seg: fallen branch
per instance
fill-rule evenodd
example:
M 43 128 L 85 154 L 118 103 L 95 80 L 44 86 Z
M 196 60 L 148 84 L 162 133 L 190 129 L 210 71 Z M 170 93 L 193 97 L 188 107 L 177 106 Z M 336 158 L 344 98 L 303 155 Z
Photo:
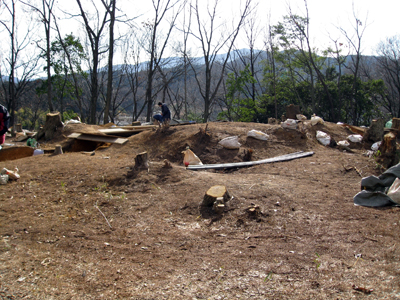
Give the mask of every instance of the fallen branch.
M 106 221 L 109 227 L 112 229 L 112 227 L 109 222 L 105 215 L 103 213 L 97 205 L 97 203 L 95 206 L 99 211 L 102 215 Z

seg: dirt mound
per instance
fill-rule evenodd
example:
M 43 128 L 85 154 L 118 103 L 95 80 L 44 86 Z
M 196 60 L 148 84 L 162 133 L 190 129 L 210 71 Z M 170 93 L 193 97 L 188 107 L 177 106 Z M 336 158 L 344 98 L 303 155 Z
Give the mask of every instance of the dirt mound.
M 368 297 L 372 299 L 395 299 L 399 296 L 398 274 L 400 254 L 395 245 L 400 242 L 398 231 L 398 208 L 376 210 L 354 206 L 352 198 L 359 191 L 361 176 L 381 174 L 374 160 L 363 155 L 370 145 L 363 143 L 349 146 L 354 153 L 320 145 L 314 136 L 317 130 L 325 131 L 338 142 L 352 133 L 342 126 L 330 123 L 314 126 L 306 123 L 298 130 L 288 130 L 276 125 L 248 123 L 209 123 L 205 133 L 205 124 L 172 127 L 164 134 L 158 131 L 147 131 L 131 136 L 124 145 L 113 144 L 90 153 L 67 151 L 63 155 L 52 156 L 47 154 L 3 162 L 1 166 L 11 170 L 18 166 L 21 178 L 0 187 L 0 277 L 0 297 L 7 299 L 289 299 L 357 299 L 365 297 L 360 287 L 374 290 Z M 183 165 L 181 152 L 188 147 L 205 163 L 226 163 L 241 160 L 241 149 L 252 149 L 252 161 L 300 151 L 314 151 L 314 156 L 289 161 L 228 170 L 189 171 Z M 213 185 L 225 185 L 231 197 L 221 215 L 200 207 L 204 194 Z M 64 128 L 55 140 L 47 141 L 48 145 L 66 142 L 68 133 L 96 130 L 96 126 L 72 125 Z M 149 155 L 149 168 L 130 176 L 135 156 L 145 150 Z M 236 135 L 243 146 L 238 150 L 225 149 L 217 143 L 223 138 Z M 267 142 L 247 137 L 248 130 L 261 130 L 270 136 Z M 164 158 L 172 162 L 172 168 L 165 168 Z

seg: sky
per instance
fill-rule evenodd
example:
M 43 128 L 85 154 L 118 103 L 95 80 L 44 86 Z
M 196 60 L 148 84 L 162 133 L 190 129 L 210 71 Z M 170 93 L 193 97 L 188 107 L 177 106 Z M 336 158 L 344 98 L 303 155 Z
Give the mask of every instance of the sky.
M 353 28 L 355 24 L 354 12 L 363 25 L 359 28 L 364 31 L 362 39 L 362 55 L 375 55 L 375 49 L 379 42 L 400 33 L 398 13 L 395 4 L 398 0 L 319 0 L 307 0 L 310 22 L 310 33 L 312 45 L 320 50 L 326 50 L 332 43 L 331 39 L 335 39 L 346 47 L 346 40 L 339 32 L 338 27 L 344 28 L 351 37 L 355 32 Z M 283 20 L 283 16 L 288 15 L 288 9 L 290 5 L 292 12 L 305 17 L 305 0 L 252 0 L 259 3 L 256 10 L 259 26 L 274 25 Z M 152 11 L 151 0 L 118 0 L 117 4 L 121 5 L 123 11 L 127 13 L 129 17 L 141 15 L 136 21 L 139 27 L 142 20 L 148 20 L 152 18 Z M 220 0 L 218 16 L 220 20 L 232 21 L 235 17 L 243 0 Z M 84 31 L 73 18 L 65 21 L 62 27 L 64 35 L 71 32 L 77 35 L 81 34 L 81 41 Z M 4 61 L 7 56 L 5 52 L 9 49 L 7 45 L 8 38 L 4 36 L 5 31 L 0 29 L 0 35 L 3 41 L 0 46 L 0 55 Z M 78 10 L 76 2 L 72 0 L 66 2 L 58 0 L 57 6 L 68 5 L 64 8 L 73 9 L 77 14 Z M 249 47 L 243 34 L 238 37 L 236 48 L 241 49 Z M 260 32 L 257 41 L 256 48 L 263 49 L 265 38 L 264 32 Z M 215 0 L 199 0 L 203 16 L 208 2 L 211 7 Z M 193 43 L 193 56 L 201 56 L 198 46 Z M 122 55 L 117 55 L 114 64 L 122 63 Z M 175 36 L 175 40 L 182 40 L 180 36 Z M 167 56 L 177 55 L 170 51 Z M 94 0 L 96 4 L 101 2 L 98 0 Z M 90 3 L 89 0 L 81 0 L 85 2 Z M 223 48 L 220 53 L 225 53 Z M 33 53 L 38 51 L 29 51 Z
M 346 40 L 340 33 L 338 27 L 344 29 L 352 37 L 355 33 L 354 27 L 356 23 L 354 15 L 360 20 L 362 25 L 359 30 L 364 30 L 361 42 L 362 48 L 362 53 L 366 55 L 371 55 L 375 54 L 375 48 L 380 41 L 384 41 L 386 37 L 391 37 L 400 33 L 400 24 L 398 13 L 400 6 L 399 0 L 314 0 L 307 0 L 308 9 L 310 20 L 310 34 L 312 38 L 312 45 L 322 50 L 327 49 L 329 45 L 332 45 L 332 39 L 342 43 L 346 47 Z M 261 26 L 268 25 L 269 21 L 273 25 L 283 20 L 283 16 L 288 15 L 288 7 L 290 6 L 293 12 L 302 16 L 306 16 L 305 4 L 305 0 L 252 0 L 259 3 L 256 10 L 257 16 Z M 220 15 L 222 19 L 231 19 L 236 13 L 240 4 L 245 0 L 220 0 Z M 150 0 L 147 0 L 136 6 L 142 12 L 151 11 L 149 6 Z M 248 47 L 243 36 L 237 40 L 238 43 L 237 48 L 239 49 Z M 215 0 L 199 0 L 204 10 L 207 2 L 213 3 Z M 262 48 L 264 43 L 264 35 L 260 33 L 259 44 L 259 48 Z M 399 3 L 397 8 L 395 2 Z
M 391 37 L 400 33 L 400 23 L 398 15 L 400 7 L 400 1 L 396 0 L 307 0 L 310 22 L 310 33 L 313 38 L 313 43 L 323 48 L 329 44 L 330 40 L 329 36 L 335 39 L 338 38 L 345 43 L 345 39 L 340 39 L 337 27 L 343 27 L 350 34 L 354 33 L 353 27 L 355 24 L 353 11 L 362 23 L 361 29 L 365 29 L 362 40 L 362 52 L 367 55 L 374 54 L 374 49 L 379 42 L 385 40 L 386 37 Z M 300 15 L 305 15 L 305 9 L 304 0 L 277 1 L 265 0 L 260 0 L 259 7 L 259 16 L 266 16 L 270 10 L 274 22 L 282 20 L 282 16 L 287 15 L 287 8 L 289 3 L 293 11 Z

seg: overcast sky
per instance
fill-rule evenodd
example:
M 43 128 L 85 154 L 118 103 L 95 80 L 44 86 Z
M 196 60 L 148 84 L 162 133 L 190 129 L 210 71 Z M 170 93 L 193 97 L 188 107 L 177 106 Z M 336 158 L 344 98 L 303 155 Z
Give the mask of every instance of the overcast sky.
M 341 36 L 337 27 L 343 28 L 350 36 L 354 34 L 355 19 L 354 14 L 363 23 L 359 30 L 364 30 L 362 41 L 362 53 L 368 55 L 374 54 L 374 49 L 378 43 L 387 37 L 391 37 L 400 33 L 400 23 L 398 15 L 400 7 L 400 0 L 324 0 L 307 0 L 310 22 L 310 34 L 312 38 L 313 45 L 317 47 L 321 50 L 325 50 L 331 42 L 331 39 L 336 39 L 346 45 L 346 40 Z M 292 12 L 305 17 L 306 12 L 304 0 L 258 0 L 257 16 L 260 22 L 260 26 L 264 26 L 268 24 L 270 18 L 272 26 L 282 20 L 284 15 L 288 15 L 288 8 L 290 5 Z M 229 19 L 237 13 L 239 4 L 244 2 L 244 0 L 220 0 L 220 10 L 221 18 Z M 148 0 L 137 4 L 135 8 L 145 13 L 149 8 L 146 4 L 152 3 Z M 243 38 L 238 40 L 239 43 L 238 48 L 247 48 Z M 207 2 L 213 3 L 215 0 L 199 0 L 204 9 Z M 260 34 L 259 43 L 261 48 L 265 39 Z
M 312 46 L 324 51 L 331 43 L 332 38 L 346 45 L 346 39 L 341 36 L 337 27 L 343 27 L 349 35 L 353 35 L 355 22 L 353 11 L 362 23 L 361 30 L 365 29 L 362 40 L 362 54 L 367 55 L 374 54 L 374 49 L 378 43 L 388 37 L 400 34 L 400 30 L 398 13 L 400 6 L 400 0 L 382 0 L 378 1 L 368 0 L 307 0 L 310 20 L 310 35 L 312 39 Z M 283 16 L 288 15 L 289 5 L 294 13 L 305 17 L 305 0 L 260 0 L 256 12 L 260 27 L 271 25 L 283 20 Z M 136 22 L 141 28 L 141 21 L 153 19 L 151 0 L 118 0 L 117 3 L 129 18 L 141 16 Z M 240 5 L 245 0 L 220 0 L 218 15 L 220 20 L 226 20 L 230 22 L 238 14 Z M 64 21 L 62 28 L 64 34 L 69 33 L 80 36 L 83 42 L 84 31 L 78 24 L 79 18 Z M 78 13 L 78 8 L 76 1 L 70 0 L 68 2 L 60 1 L 56 3 L 58 7 L 64 6 L 64 9 Z M 0 33 L 3 41 L 0 46 L 0 51 L 3 50 L 2 60 L 7 57 L 6 53 L 9 49 L 6 32 L 1 28 Z M 249 48 L 243 36 L 237 39 L 237 49 Z M 257 49 L 263 49 L 265 38 L 264 33 L 259 33 Z M 215 0 L 199 0 L 201 9 L 205 9 L 209 2 L 211 7 Z M 193 51 L 193 56 L 201 56 L 198 46 L 193 43 L 188 47 L 198 48 Z M 171 41 L 171 45 L 178 40 L 182 40 L 178 30 Z M 123 52 L 115 57 L 114 63 L 122 63 Z M 88 8 L 92 8 L 89 0 L 81 0 L 88 4 Z M 173 56 L 178 54 L 171 51 L 165 54 Z M 95 0 L 99 8 L 103 8 L 99 1 Z M 225 53 L 223 48 L 220 53 Z M 3 11 L 2 17 L 6 16 Z M 38 31 L 43 33 L 42 28 Z M 258 0 L 253 0 L 254 4 Z M 203 11 L 203 16 L 207 15 Z M 22 25 L 19 30 L 23 30 Z M 29 51 L 32 53 L 37 51 Z
M 363 54 L 373 54 L 373 49 L 381 40 L 395 35 L 400 34 L 400 23 L 398 14 L 400 9 L 400 0 L 394 0 L 307 0 L 311 27 L 311 34 L 314 39 L 314 44 L 320 44 L 322 48 L 330 41 L 329 34 L 333 38 L 339 38 L 340 36 L 336 27 L 343 27 L 350 33 L 354 33 L 353 27 L 355 24 L 353 13 L 353 3 L 356 15 L 360 20 L 365 30 L 362 40 L 363 50 Z M 294 11 L 301 15 L 305 15 L 305 9 L 304 0 L 277 1 L 265 0 L 260 0 L 259 7 L 259 13 L 260 17 L 265 16 L 268 11 L 271 11 L 273 22 L 281 20 L 283 15 L 287 15 L 288 2 Z

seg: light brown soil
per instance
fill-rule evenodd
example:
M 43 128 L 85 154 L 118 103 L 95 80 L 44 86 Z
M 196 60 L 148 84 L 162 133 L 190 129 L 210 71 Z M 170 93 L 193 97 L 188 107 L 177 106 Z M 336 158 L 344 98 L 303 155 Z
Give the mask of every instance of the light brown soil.
M 313 127 L 308 126 L 302 131 L 283 129 L 279 126 L 249 123 L 208 123 L 209 135 L 200 134 L 204 124 L 172 127 L 165 133 L 149 131 L 130 137 L 128 143 L 97 150 L 93 156 L 77 152 L 68 152 L 54 157 L 48 154 L 0 163 L 0 168 L 19 169 L 21 179 L 0 186 L 0 299 L 352 299 L 400 299 L 400 257 L 399 208 L 375 209 L 354 206 L 352 197 L 359 191 L 361 176 L 377 175 L 381 173 L 374 160 L 363 155 L 370 146 L 366 144 L 351 144 L 354 154 L 323 146 L 315 140 L 315 130 L 327 131 L 336 141 L 345 139 L 351 133 L 341 126 L 329 123 Z M 188 145 L 205 164 L 240 161 L 239 150 L 225 150 L 217 143 L 220 139 L 237 134 L 243 148 L 252 148 L 254 161 L 299 151 L 315 151 L 313 156 L 295 160 L 231 170 L 188 171 L 183 165 L 181 153 Z M 206 191 L 213 185 L 225 185 L 232 198 L 221 216 L 199 206 Z M 135 155 L 144 151 L 149 152 L 150 168 L 130 177 Z M 250 129 L 262 130 L 270 135 L 270 140 L 262 141 L 246 137 Z M 45 148 L 58 144 L 68 145 L 61 134 L 57 139 L 41 145 Z M 260 215 L 252 216 L 246 209 L 250 206 L 260 206 Z M 173 169 L 163 168 L 165 158 L 172 162 Z M 354 287 L 373 289 L 369 296 Z M 63 134 L 78 130 L 70 126 Z

